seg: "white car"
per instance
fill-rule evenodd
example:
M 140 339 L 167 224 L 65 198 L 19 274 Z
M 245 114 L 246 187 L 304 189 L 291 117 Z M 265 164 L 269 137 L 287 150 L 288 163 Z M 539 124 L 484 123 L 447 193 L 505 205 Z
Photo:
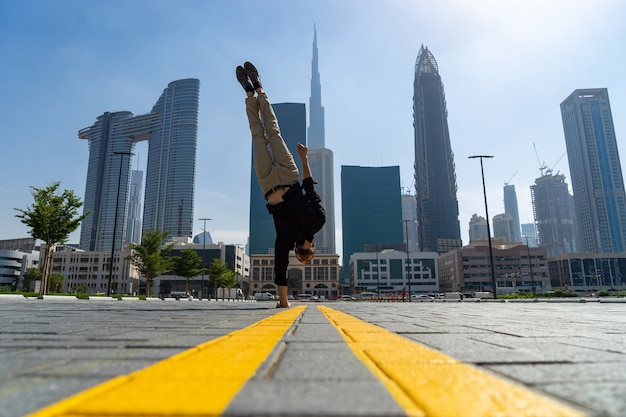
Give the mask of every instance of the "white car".
M 421 301 L 427 301 L 434 300 L 434 297 L 424 294 L 414 294 L 410 296 L 412 300 Z
M 254 294 L 255 301 L 256 300 L 274 300 L 274 295 L 268 292 L 261 292 L 263 293 L 258 293 Z

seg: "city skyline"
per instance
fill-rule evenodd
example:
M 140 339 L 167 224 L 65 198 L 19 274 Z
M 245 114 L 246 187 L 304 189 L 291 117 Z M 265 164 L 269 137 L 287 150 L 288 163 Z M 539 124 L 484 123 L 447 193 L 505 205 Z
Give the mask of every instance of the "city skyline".
M 308 102 L 311 77 L 311 33 L 315 25 L 320 52 L 319 70 L 323 76 L 326 146 L 334 151 L 336 179 L 342 165 L 399 166 L 402 187 L 414 188 L 411 101 L 414 62 L 421 43 L 435 50 L 444 81 L 458 182 L 459 220 L 465 226 L 473 214 L 485 215 L 479 168 L 465 157 L 481 152 L 495 155 L 484 166 L 490 213 L 504 212 L 501 186 L 514 172 L 521 224 L 533 219 L 529 189 L 543 164 L 570 177 L 566 158 L 559 160 L 565 149 L 558 103 L 575 88 L 606 87 L 610 92 L 618 147 L 625 132 L 626 84 L 621 73 L 625 58 L 618 54 L 626 34 L 621 21 L 626 5 L 601 0 L 592 4 L 571 1 L 508 3 L 481 1 L 477 3 L 373 1 L 365 5 L 357 1 L 275 2 L 251 14 L 241 3 L 191 2 L 173 7 L 168 2 L 97 3 L 62 0 L 57 2 L 8 0 L 0 4 L 0 51 L 10 64 L 0 69 L 2 123 L 0 129 L 5 156 L 3 167 L 12 174 L 0 183 L 0 238 L 28 237 L 28 229 L 15 218 L 14 207 L 26 208 L 32 201 L 29 186 L 42 187 L 55 181 L 82 196 L 88 161 L 86 146 L 75 139 L 77 130 L 92 123 L 94 116 L 108 109 L 143 112 L 168 81 L 190 77 L 201 80 L 201 94 L 193 235 L 201 232 L 203 216 L 214 219 L 208 225 L 214 240 L 245 244 L 249 228 L 249 133 L 243 110 L 243 93 L 234 76 L 234 68 L 248 59 L 257 65 L 273 102 Z M 259 30 L 259 21 L 281 21 L 273 31 Z M 581 50 L 593 50 L 603 64 L 581 58 Z M 137 158 L 145 165 L 147 149 L 137 146 Z M 341 218 L 337 215 L 337 247 L 341 247 Z M 462 240 L 467 243 L 467 229 L 462 227 Z M 77 232 L 69 237 L 73 244 L 78 242 Z

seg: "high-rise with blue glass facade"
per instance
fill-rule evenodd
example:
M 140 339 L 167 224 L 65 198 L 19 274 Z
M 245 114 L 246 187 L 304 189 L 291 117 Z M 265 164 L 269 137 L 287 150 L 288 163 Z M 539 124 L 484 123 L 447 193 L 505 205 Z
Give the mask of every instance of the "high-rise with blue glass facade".
M 348 277 L 350 256 L 354 253 L 366 251 L 366 247 L 382 249 L 389 248 L 405 248 L 400 181 L 400 172 L 398 166 L 373 167 L 351 166 L 341 166 L 342 221 L 343 253 L 342 261 L 343 267 L 342 281 L 345 286 Z
M 126 239 L 131 175 L 131 157 L 135 144 L 140 141 L 148 140 L 148 155 L 142 231 L 151 230 L 169 231 L 172 236 L 192 237 L 196 147 L 200 82 L 196 79 L 183 79 L 169 83 L 150 113 L 136 116 L 130 111 L 107 112 L 97 118 L 93 125 L 79 131 L 78 137 L 89 141 L 89 160 L 85 191 L 84 210 L 90 213 L 81 225 L 80 247 L 85 250 L 98 251 L 112 249 L 115 236 L 115 250 L 119 250 Z
M 415 175 L 419 248 L 423 251 L 435 251 L 441 253 L 461 246 L 461 241 L 456 177 L 447 120 L 447 111 L 444 90 L 436 60 L 428 48 L 422 46 L 417 57 L 415 68 L 413 107 L 414 115 L 415 163 Z
M 607 88 L 576 90 L 560 104 L 572 185 L 579 235 L 583 251 L 593 253 L 611 253 L 624 252 L 626 248 L 626 195 Z
M 503 188 L 504 202 L 505 213 L 510 214 L 513 220 L 511 231 L 510 242 L 522 242 L 520 225 L 519 216 L 518 204 L 515 187 L 516 186 L 506 183 Z
M 249 255 L 257 255 L 273 253 L 276 234 L 272 216 L 267 212 L 266 201 L 259 186 L 254 167 L 254 160 L 252 160 L 251 173 L 250 202 L 250 217 Z M 297 144 L 306 142 L 306 114 L 305 103 L 280 103 L 272 105 L 280 127 L 281 135 L 292 155 L 301 172 L 300 161 L 296 154 Z

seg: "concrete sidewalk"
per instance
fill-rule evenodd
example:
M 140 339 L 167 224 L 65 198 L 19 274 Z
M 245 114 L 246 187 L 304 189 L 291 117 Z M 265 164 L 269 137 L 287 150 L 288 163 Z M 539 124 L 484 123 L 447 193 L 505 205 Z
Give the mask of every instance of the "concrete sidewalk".
M 372 324 L 409 340 L 497 376 L 502 382 L 511 381 L 591 416 L 626 416 L 626 303 L 583 302 L 474 302 L 382 303 L 356 302 L 296 303 L 291 310 L 276 309 L 271 302 L 230 302 L 174 300 L 118 300 L 99 298 L 80 300 L 48 297 L 42 300 L 0 296 L 0 416 L 22 416 L 36 411 L 113 378 L 140 370 L 179 353 L 262 322 L 275 326 L 278 321 L 288 329 L 269 355 L 228 404 L 222 415 L 277 415 L 377 416 L 408 415 L 378 375 L 370 370 L 346 342 L 344 331 L 330 322 L 328 310 L 337 318 L 342 311 L 344 323 Z M 188 404 L 196 411 L 219 399 L 219 390 L 202 390 Z M 198 388 L 198 378 L 221 363 L 204 363 L 196 368 L 186 369 L 182 377 Z M 139 405 L 147 401 L 147 392 L 124 392 L 119 402 Z M 165 398 L 173 403 L 189 388 L 179 384 L 165 390 Z M 467 408 L 463 415 L 513 415 L 494 409 L 492 414 L 475 411 L 471 399 L 464 398 Z M 296 320 L 286 324 L 276 315 L 292 310 Z M 444 406 L 420 415 L 448 415 Z M 387 357 L 401 356 L 392 345 Z M 239 346 L 226 353 L 236 359 Z M 175 414 L 160 415 L 191 415 L 191 411 L 180 410 Z M 457 387 L 447 386 L 446 391 L 454 392 Z M 302 313 L 294 310 L 304 306 Z

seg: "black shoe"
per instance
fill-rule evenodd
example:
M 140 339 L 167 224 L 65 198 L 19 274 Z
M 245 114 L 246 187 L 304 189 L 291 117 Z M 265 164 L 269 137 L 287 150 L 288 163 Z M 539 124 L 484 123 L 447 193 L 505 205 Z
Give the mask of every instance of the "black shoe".
M 247 76 L 246 72 L 242 66 L 237 66 L 236 69 L 236 75 L 237 79 L 242 86 L 246 92 L 254 92 L 254 89 Z
M 245 62 L 244 67 L 248 77 L 250 80 L 254 89 L 262 88 L 262 86 L 260 78 L 258 72 L 256 68 L 253 64 L 249 62 Z

